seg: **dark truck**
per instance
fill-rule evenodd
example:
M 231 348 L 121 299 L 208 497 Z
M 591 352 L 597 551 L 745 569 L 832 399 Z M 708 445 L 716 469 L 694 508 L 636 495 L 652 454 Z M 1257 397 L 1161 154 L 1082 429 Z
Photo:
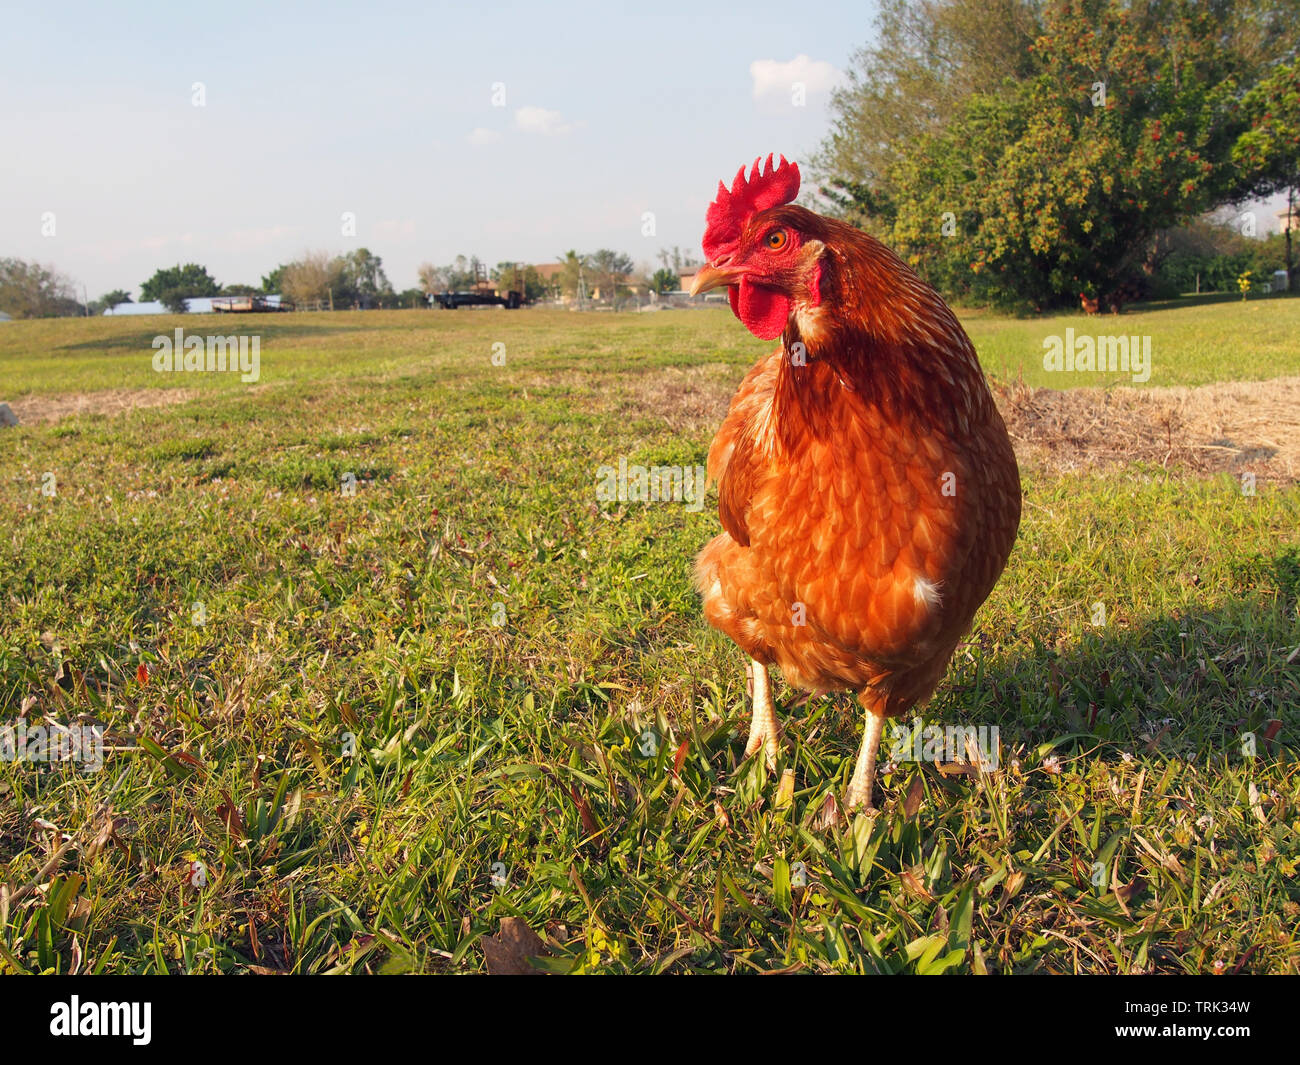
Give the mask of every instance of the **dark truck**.
M 523 305 L 523 297 L 520 292 L 512 290 L 501 296 L 488 292 L 467 291 L 435 293 L 432 298 L 440 306 L 445 309 L 453 310 L 463 306 L 503 306 L 509 309 L 517 309 Z

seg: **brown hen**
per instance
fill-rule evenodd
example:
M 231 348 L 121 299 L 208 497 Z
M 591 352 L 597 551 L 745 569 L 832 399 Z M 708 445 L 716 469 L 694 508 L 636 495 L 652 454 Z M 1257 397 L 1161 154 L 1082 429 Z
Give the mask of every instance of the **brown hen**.
M 885 719 L 905 714 L 928 698 L 1007 561 L 1020 520 L 1021 492 L 1013 449 L 969 339 L 942 298 L 881 243 L 849 225 L 790 204 L 800 184 L 796 165 L 768 157 L 766 167 L 742 168 L 730 190 L 720 183 L 703 242 L 708 263 L 697 275 L 691 292 L 726 286 L 735 315 L 758 337 L 782 340 L 781 347 L 756 365 L 743 380 L 708 454 L 708 476 L 717 481 L 723 529 L 698 556 L 696 574 L 707 620 L 753 658 L 753 714 L 746 754 L 762 749 L 774 763 L 779 734 L 766 667 L 776 663 L 791 686 L 817 693 L 853 689 L 866 710 L 866 730 L 847 796 L 848 808 L 870 804 L 876 757 Z

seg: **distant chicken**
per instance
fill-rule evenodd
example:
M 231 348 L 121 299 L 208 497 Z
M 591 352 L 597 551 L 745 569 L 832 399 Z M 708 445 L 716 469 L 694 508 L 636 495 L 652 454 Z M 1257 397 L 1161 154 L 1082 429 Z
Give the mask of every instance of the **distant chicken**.
M 695 566 L 706 619 L 752 658 L 753 706 L 746 756 L 761 750 L 774 765 L 781 731 L 774 712 L 768 667 L 776 663 L 791 686 L 816 693 L 853 689 L 866 710 L 865 735 L 845 800 L 849 808 L 870 807 L 877 754 L 886 718 L 900 716 L 927 700 L 1007 562 L 1020 520 L 1021 496 L 1018 470 L 1009 438 L 967 335 L 940 296 L 879 241 L 844 223 L 791 204 L 800 189 L 799 167 L 771 156 L 739 171 L 730 189 L 721 183 L 707 213 L 703 249 L 708 262 L 696 274 L 691 294 L 726 286 L 732 311 L 754 335 L 783 343 L 747 373 L 708 454 L 708 474 L 718 485 L 722 533 L 703 547 Z

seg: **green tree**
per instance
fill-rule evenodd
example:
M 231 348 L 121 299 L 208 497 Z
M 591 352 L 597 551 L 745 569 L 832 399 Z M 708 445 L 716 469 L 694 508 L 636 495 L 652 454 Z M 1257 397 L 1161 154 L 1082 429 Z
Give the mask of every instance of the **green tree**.
M 350 295 L 353 301 L 362 306 L 375 306 L 393 297 L 393 289 L 383 269 L 382 259 L 365 248 L 360 248 L 347 256 L 341 258 L 338 272 L 341 276 L 343 288 L 339 295 Z
M 179 265 L 172 268 L 160 269 L 141 286 L 141 301 L 161 300 L 166 292 L 179 292 L 184 297 L 209 297 L 221 294 L 221 287 L 202 265 L 190 263 L 183 266 Z
M 1256 196 L 1266 196 L 1281 191 L 1287 194 L 1289 218 L 1295 219 L 1300 195 L 1300 60 L 1294 59 L 1288 63 L 1277 64 L 1267 76 L 1247 93 L 1242 102 L 1242 109 L 1250 118 L 1251 126 L 1233 146 L 1232 159 L 1242 168 L 1251 193 Z M 1291 225 L 1285 228 L 1285 267 L 1290 278 L 1295 278 L 1294 269 Z
M 959 112 L 971 94 L 995 92 L 1004 80 L 1019 81 L 1033 74 L 1033 44 L 1040 31 L 1040 4 L 1025 0 L 882 0 L 875 21 L 875 42 L 852 55 L 845 84 L 831 94 L 832 131 L 812 160 L 812 172 L 822 178 L 834 202 L 859 225 L 889 211 L 889 176 L 901 153 L 917 138 L 938 133 Z
M 529 301 L 545 297 L 546 285 L 534 266 L 511 262 L 501 262 L 491 273 L 492 280 L 497 284 L 499 292 L 518 291 Z
M 1263 240 L 1245 236 L 1240 232 L 1241 218 L 1236 218 L 1232 226 L 1199 219 L 1188 225 L 1161 235 L 1157 275 L 1160 283 L 1158 294 L 1171 295 L 1188 292 L 1237 291 L 1237 278 L 1246 271 L 1265 279 L 1285 264 L 1284 237 L 1273 233 Z
M 188 312 L 186 289 L 176 286 L 164 290 L 159 294 L 158 299 L 168 311 L 177 314 L 183 314 Z
M 441 286 L 430 291 L 465 291 L 471 289 L 485 272 L 481 261 L 476 257 L 467 257 L 462 254 L 457 256 L 452 263 L 438 269 L 426 263 L 422 269 L 422 284 L 425 277 L 424 268 L 429 268 L 427 278 L 430 283 Z
M 65 316 L 83 313 L 75 297 L 75 291 L 70 280 L 53 268 L 15 258 L 0 258 L 0 308 L 14 318 L 27 318 Z
M 1155 235 L 1239 194 L 1242 174 L 1230 161 L 1231 147 L 1247 126 L 1237 103 L 1241 81 L 1252 76 L 1246 45 L 1233 46 L 1233 19 L 1242 5 L 1229 3 L 1091 1 L 1045 5 L 1032 50 L 1032 69 L 965 93 L 947 112 L 942 125 L 923 127 L 885 153 L 865 149 L 877 170 L 848 173 L 834 186 L 850 213 L 866 216 L 872 228 L 940 288 L 981 300 L 1042 306 L 1076 301 L 1081 292 L 1102 296 L 1151 267 L 1146 258 Z M 944 0 L 938 8 L 962 8 L 965 0 Z M 948 109 L 950 97 L 938 94 L 935 110 Z M 842 147 L 832 139 L 824 154 Z
M 573 249 L 557 257 L 563 268 L 560 274 L 560 285 L 563 295 L 570 298 L 586 299 L 590 292 L 590 279 L 587 274 L 588 266 L 587 257 L 579 254 Z
M 656 271 L 651 279 L 651 286 L 652 290 L 661 294 L 672 291 L 680 290 L 680 276 L 672 270 L 665 267 Z
M 290 264 L 281 264 L 269 273 L 261 278 L 260 290 L 263 295 L 270 295 L 283 294 L 284 276 Z
M 407 289 L 395 294 L 391 297 L 394 306 L 406 308 L 428 308 L 430 304 L 424 289 L 416 287 Z
M 591 271 L 603 297 L 609 300 L 612 306 L 617 308 L 620 296 L 635 268 L 633 261 L 627 254 L 608 249 L 600 249 L 587 256 Z
M 131 303 L 132 301 L 129 291 L 117 289 L 106 292 L 97 302 L 103 308 L 107 309 L 123 303 Z

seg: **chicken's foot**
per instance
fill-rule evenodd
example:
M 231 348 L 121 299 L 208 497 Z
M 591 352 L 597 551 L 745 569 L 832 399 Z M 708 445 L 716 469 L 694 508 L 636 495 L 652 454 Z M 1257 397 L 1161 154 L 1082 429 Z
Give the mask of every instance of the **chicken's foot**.
M 771 693 L 770 679 L 766 665 L 753 659 L 747 668 L 753 700 L 752 716 L 745 752 L 747 758 L 763 748 L 768 768 L 775 768 L 778 746 L 783 732 L 777 720 Z
M 868 811 L 873 809 L 871 802 L 879 747 L 883 731 L 885 719 L 884 713 L 868 708 L 866 714 L 864 734 L 859 756 L 849 786 L 847 796 L 847 806 L 850 811 L 857 809 Z

